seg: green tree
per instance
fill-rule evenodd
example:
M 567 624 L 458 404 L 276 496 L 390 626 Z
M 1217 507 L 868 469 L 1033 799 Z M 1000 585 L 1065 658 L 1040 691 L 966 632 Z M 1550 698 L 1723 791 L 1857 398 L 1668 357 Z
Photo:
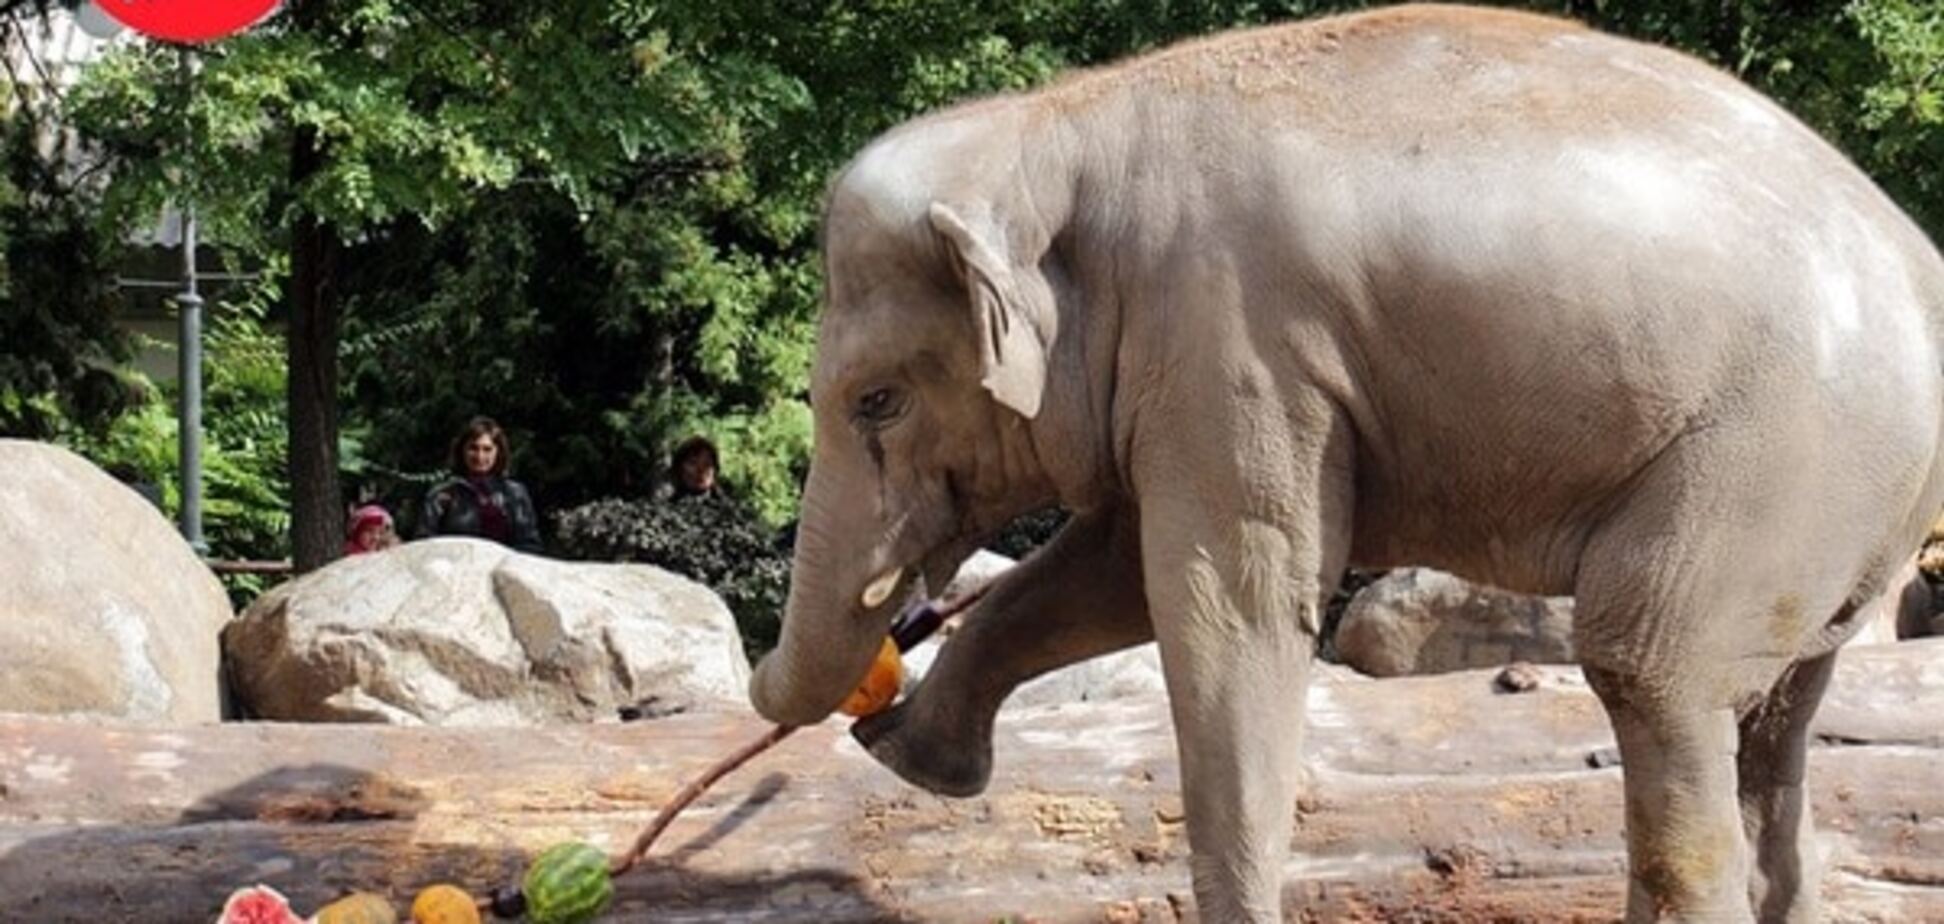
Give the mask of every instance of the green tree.
M 121 369 L 132 355 L 133 341 L 114 323 L 121 300 L 113 282 L 120 253 L 117 237 L 103 233 L 94 220 L 99 203 L 62 146 L 41 144 L 42 139 L 56 136 L 53 98 L 32 92 L 20 75 L 9 75 L 7 88 L 14 100 L 0 121 L 0 289 L 0 435 L 46 439 L 74 425 L 98 432 L 143 398 L 143 387 Z M 5 33 L 9 46 L 19 40 L 15 29 Z
M 110 216 L 128 225 L 174 198 L 196 203 L 219 240 L 260 258 L 287 253 L 293 546 L 300 570 L 335 556 L 341 513 L 337 476 L 337 364 L 344 247 L 415 223 L 434 229 L 464 218 L 482 194 L 530 182 L 585 206 L 628 165 L 717 163 L 736 142 L 738 126 L 720 114 L 739 110 L 742 97 L 762 98 L 789 92 L 759 68 L 698 62 L 667 51 L 668 39 L 651 5 L 623 0 L 580 0 L 551 4 L 303 0 L 265 25 L 199 56 L 194 80 L 188 80 L 176 49 L 131 45 L 91 69 L 73 104 L 76 122 L 116 159 L 109 195 Z
M 271 283 L 291 287 L 298 220 L 313 215 L 337 256 L 306 290 L 341 308 L 344 342 L 298 313 L 289 327 L 342 382 L 304 386 L 343 400 L 353 476 L 388 483 L 401 500 L 436 470 L 455 426 L 471 413 L 493 413 L 515 433 L 515 466 L 552 508 L 651 488 L 670 446 L 693 431 L 717 438 L 732 482 L 773 521 L 789 517 L 810 434 L 803 392 L 820 289 L 814 226 L 827 180 L 869 137 L 912 115 L 972 95 L 1035 85 L 1069 68 L 1103 63 L 1189 35 L 1362 5 L 1268 0 L 865 0 L 859 3 L 579 0 L 550 5 L 343 0 L 309 4 L 209 53 L 188 96 L 167 49 L 134 49 L 97 66 L 76 101 L 84 126 L 115 158 L 107 205 L 118 221 L 144 221 L 179 187 L 203 205 L 220 241 L 270 265 Z M 1939 102 L 1939 12 L 1921 0 L 1818 0 L 1780 5 L 1747 0 L 1701 5 L 1665 0 L 1537 0 L 1520 4 L 1692 51 L 1764 89 L 1846 149 L 1936 236 L 1944 229 Z M 318 162 L 293 173 L 306 131 L 316 139 Z M 323 433 L 299 426 L 299 444 L 335 445 Z

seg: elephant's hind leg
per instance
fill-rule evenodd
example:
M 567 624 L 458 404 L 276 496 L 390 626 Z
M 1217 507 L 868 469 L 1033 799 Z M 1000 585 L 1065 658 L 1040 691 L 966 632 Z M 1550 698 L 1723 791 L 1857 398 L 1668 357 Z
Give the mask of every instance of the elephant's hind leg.
M 1744 884 L 1747 863 L 1736 797 L 1736 724 L 1732 710 L 1725 707 L 1703 708 L 1683 702 L 1685 696 L 1669 697 L 1641 678 L 1588 666 L 1585 674 L 1609 714 L 1623 758 L 1629 873 L 1626 924 L 1670 921 L 1733 924 L 1751 921 Z
M 1860 464 L 1849 444 L 1780 441 L 1751 419 L 1719 419 L 1672 444 L 1635 478 L 1627 494 L 1611 506 L 1582 547 L 1576 581 L 1575 649 L 1614 726 L 1623 757 L 1629 872 L 1628 921 L 1807 921 L 1817 888 L 1803 805 L 1803 737 L 1829 671 L 1827 659 L 1797 663 L 1840 623 L 1830 620 L 1855 593 L 1882 537 L 1876 524 L 1900 522 L 1916 486 L 1836 491 L 1837 473 Z M 1757 884 L 1758 905 L 1751 908 L 1750 879 Z
M 1670 454 L 1663 479 L 1646 478 L 1639 493 L 1602 526 L 1586 544 L 1576 585 L 1575 648 L 1590 684 L 1608 713 L 1622 754 L 1629 878 L 1626 922 L 1752 922 L 1748 896 L 1749 853 L 1743 828 L 1737 768 L 1741 714 L 1771 689 L 1798 647 L 1768 637 L 1798 631 L 1775 615 L 1777 597 L 1815 599 L 1825 595 L 1787 582 L 1783 561 L 1770 570 L 1751 563 L 1743 551 L 1762 543 L 1757 522 L 1720 516 L 1716 511 L 1749 506 L 1733 485 L 1694 485 L 1689 461 Z
M 1812 836 L 1812 820 L 1806 797 L 1805 778 L 1808 728 L 1833 672 L 1835 652 L 1793 665 L 1763 700 L 1740 720 L 1739 783 L 1741 810 L 1749 842 L 1756 856 L 1749 880 L 1749 894 L 1761 924 L 1811 924 L 1819 919 L 1819 865 Z

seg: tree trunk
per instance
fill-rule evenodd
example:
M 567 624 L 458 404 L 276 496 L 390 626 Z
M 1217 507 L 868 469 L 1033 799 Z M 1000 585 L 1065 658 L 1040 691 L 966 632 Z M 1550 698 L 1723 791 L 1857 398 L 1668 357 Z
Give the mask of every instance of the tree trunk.
M 647 394 L 664 396 L 672 394 L 675 383 L 675 336 L 669 327 L 673 322 L 666 318 L 658 318 L 652 322 L 658 326 L 653 335 L 650 346 Z M 665 456 L 649 466 L 648 497 L 660 496 L 663 489 L 672 485 L 669 461 Z M 677 434 L 674 439 L 684 439 L 685 435 Z
M 0 715 L 0 921 L 210 921 L 230 890 L 263 881 L 289 894 L 306 914 L 352 888 L 382 892 L 400 907 L 431 882 L 458 882 L 476 893 L 516 879 L 527 857 L 555 841 L 584 839 L 616 852 L 688 781 L 768 727 L 744 713 L 698 713 L 639 723 L 492 729 L 248 723 L 158 729 Z M 1193 914 L 1182 803 L 1167 703 L 1155 696 L 1007 710 L 998 721 L 993 789 L 975 799 L 945 800 L 904 787 L 848 740 L 841 720 L 806 728 L 722 780 L 678 818 L 639 867 L 619 880 L 611 921 L 928 922 L 1172 922 Z M 1542 667 L 1537 689 L 1513 696 L 1494 692 L 1493 671 L 1371 681 L 1326 667 L 1310 697 L 1309 782 L 1298 801 L 1283 902 L 1288 921 L 1605 922 L 1618 920 L 1626 896 L 1621 775 L 1604 715 L 1576 668 Z M 1816 724 L 1810 781 L 1829 921 L 1944 921 L 1944 673 L 1944 638 L 1844 651 Z
M 294 568 L 301 574 L 332 561 L 341 552 L 343 519 L 338 473 L 337 353 L 339 337 L 339 306 L 336 288 L 338 238 L 334 226 L 303 210 L 293 226 L 291 249 L 291 314 L 288 334 L 288 381 L 289 471 L 292 496 L 291 525 Z M 291 165 L 292 185 L 298 188 L 321 168 L 325 158 L 313 130 L 301 129 L 294 140 Z

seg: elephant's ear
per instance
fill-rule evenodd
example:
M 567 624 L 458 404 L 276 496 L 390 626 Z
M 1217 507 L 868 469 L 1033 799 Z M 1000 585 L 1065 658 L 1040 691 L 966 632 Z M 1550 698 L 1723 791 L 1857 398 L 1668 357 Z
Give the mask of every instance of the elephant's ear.
M 953 209 L 944 203 L 932 203 L 929 212 L 930 222 L 957 260 L 970 298 L 979 351 L 982 385 L 1001 403 L 1029 419 L 1035 417 L 1040 407 L 1047 371 L 1047 348 L 1032 318 L 1033 306 L 1026 304 L 1018 278 L 1003 255 L 971 229 Z

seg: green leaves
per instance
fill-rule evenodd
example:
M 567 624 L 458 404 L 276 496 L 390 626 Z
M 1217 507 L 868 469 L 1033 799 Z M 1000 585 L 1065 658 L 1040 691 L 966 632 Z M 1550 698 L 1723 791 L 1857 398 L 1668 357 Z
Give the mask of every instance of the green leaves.
M 75 171 L 58 153 L 44 156 L 38 143 L 44 125 L 39 108 L 22 106 L 0 119 L 0 269 L 0 435 L 43 439 L 72 430 L 98 432 L 142 400 L 143 386 L 120 367 L 132 356 L 133 339 L 113 323 L 122 299 L 113 286 L 116 240 L 101 233 L 94 219 L 100 206 L 93 192 L 69 179 Z
M 1944 231 L 1944 178 L 1938 165 L 1944 164 L 1944 8 L 1933 2 L 1922 3 L 1911 0 L 1855 0 L 1845 9 L 1871 50 L 1881 77 L 1863 88 L 1859 127 L 1866 135 L 1863 163 L 1905 204 L 1937 239 Z
M 822 285 L 814 232 L 828 179 L 871 137 L 905 118 L 970 96 L 1038 85 L 1068 68 L 1103 63 L 1189 35 L 1364 5 L 1303 0 L 879 0 L 562 0 L 552 3 L 336 0 L 298 8 L 202 54 L 191 86 L 173 49 L 133 45 L 94 65 L 68 96 L 67 116 L 104 161 L 105 189 L 54 217 L 15 160 L 13 197 L 0 185 L 8 258 L 0 284 L 18 292 L 0 319 L 0 427 L 52 424 L 129 388 L 111 372 L 128 353 L 112 332 L 113 291 L 53 286 L 52 279 L 109 278 L 113 243 L 130 228 L 152 226 L 165 201 L 196 201 L 208 234 L 238 261 L 266 273 L 252 303 L 276 311 L 292 215 L 300 205 L 335 223 L 345 237 L 343 391 L 346 426 L 362 440 L 347 467 L 377 489 L 415 497 L 413 478 L 436 472 L 454 428 L 475 412 L 496 415 L 514 434 L 514 465 L 546 508 L 648 490 L 663 476 L 668 448 L 694 432 L 721 444 L 725 476 L 770 523 L 790 516 L 812 433 L 804 397 Z M 1936 237 L 1944 229 L 1944 14 L 1929 0 L 1732 0 L 1700 6 L 1680 0 L 1534 0 L 1523 5 L 1695 52 L 1761 87 L 1845 149 Z M 260 395 L 280 370 L 221 353 L 225 388 Z M 325 164 L 299 187 L 290 183 L 292 138 L 308 128 L 325 140 Z M 61 234 L 88 238 L 95 218 L 109 231 L 59 272 L 36 269 Z M 127 400 L 100 402 L 91 427 L 114 416 Z

